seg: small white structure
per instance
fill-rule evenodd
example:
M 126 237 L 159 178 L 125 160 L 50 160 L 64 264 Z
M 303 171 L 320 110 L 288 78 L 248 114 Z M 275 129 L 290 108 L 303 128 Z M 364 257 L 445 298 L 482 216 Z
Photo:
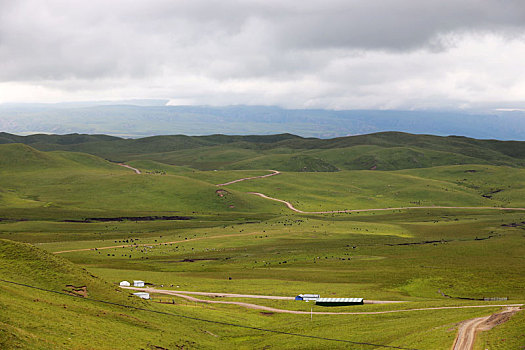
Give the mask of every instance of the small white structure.
M 136 287 L 143 287 L 145 286 L 145 282 L 140 280 L 134 280 L 133 282 L 133 286 Z
M 126 281 L 121 281 L 119 285 L 122 287 L 124 286 L 125 287 L 129 287 L 131 285 L 130 282 Z
M 146 292 L 135 292 L 137 293 L 133 293 L 133 295 L 137 296 L 143 299 L 149 300 L 150 298 L 150 294 Z
M 314 301 L 321 297 L 320 296 L 319 294 L 300 294 L 294 298 L 296 299 L 294 300 L 301 301 Z

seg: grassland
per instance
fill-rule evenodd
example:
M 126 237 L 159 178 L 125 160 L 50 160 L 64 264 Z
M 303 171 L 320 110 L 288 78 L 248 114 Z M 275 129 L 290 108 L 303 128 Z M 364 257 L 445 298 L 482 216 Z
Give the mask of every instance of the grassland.
M 519 167 L 487 164 L 490 154 L 479 164 L 437 166 L 390 171 L 344 170 L 333 172 L 288 172 L 220 187 L 215 185 L 234 179 L 268 174 L 269 166 L 259 167 L 253 161 L 246 170 L 227 170 L 235 163 L 224 162 L 220 171 L 202 171 L 183 164 L 162 163 L 163 157 L 143 155 L 128 163 L 142 170 L 142 175 L 92 155 L 62 151 L 43 152 L 22 144 L 0 144 L 0 278 L 67 293 L 72 292 L 70 285 L 86 287 L 88 298 L 112 301 L 125 306 L 103 304 L 84 298 L 0 283 L 0 344 L 5 348 L 77 349 L 96 348 L 272 348 L 342 348 L 371 349 L 376 347 L 278 334 L 150 312 L 159 311 L 202 319 L 306 335 L 420 349 L 448 349 L 454 340 L 457 322 L 497 312 L 496 302 L 479 301 L 485 297 L 509 297 L 508 303 L 525 303 L 525 259 L 525 212 L 472 209 L 423 209 L 317 215 L 294 213 L 281 204 L 245 193 L 252 191 L 282 199 L 305 211 L 421 206 L 524 207 L 525 170 Z M 154 301 L 144 302 L 117 288 L 115 284 L 122 280 L 141 279 L 161 289 L 293 296 L 300 293 L 318 293 L 324 296 L 406 301 L 400 304 L 368 305 L 336 308 L 328 311 L 383 311 L 448 306 L 487 305 L 482 309 L 456 309 L 417 311 L 375 315 L 313 315 L 266 313 L 233 305 L 193 303 L 183 299 L 154 296 Z M 476 346 L 504 349 L 524 346 L 523 314 L 519 313 L 504 324 L 482 334 Z M 326 311 L 308 302 L 233 299 L 284 309 L 304 311 Z M 316 152 L 330 153 L 332 158 L 318 158 L 341 169 L 348 146 L 337 148 L 303 150 L 309 158 Z M 188 220 L 142 220 L 132 218 L 177 215 Z M 212 152 L 199 160 L 200 164 L 216 161 Z M 209 143 L 221 141 L 217 137 L 189 140 Z M 284 137 L 276 142 L 299 142 L 296 138 Z M 377 147 L 358 146 L 366 154 Z M 95 218 L 112 218 L 120 221 L 99 221 Z M 150 311 L 131 310 L 128 306 L 143 308 Z

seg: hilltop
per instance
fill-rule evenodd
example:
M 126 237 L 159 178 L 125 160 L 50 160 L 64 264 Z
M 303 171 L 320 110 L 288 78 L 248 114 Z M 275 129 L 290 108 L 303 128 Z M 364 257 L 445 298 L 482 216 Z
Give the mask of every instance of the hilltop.
M 456 136 L 445 137 L 429 135 L 418 135 L 396 132 L 384 132 L 372 134 L 342 137 L 330 139 L 306 138 L 290 134 L 239 136 L 218 135 L 198 136 L 175 135 L 149 137 L 138 139 L 126 139 L 103 135 L 43 135 L 19 136 L 0 132 L 0 143 L 22 143 L 43 151 L 54 151 L 58 150 L 89 153 L 113 161 L 149 160 L 171 165 L 186 166 L 202 170 L 225 169 L 265 169 L 269 168 L 286 171 L 326 172 L 341 170 L 395 170 L 464 164 L 504 165 L 514 167 L 525 167 L 525 142 L 513 141 L 481 140 Z
M 67 168 L 76 169 L 80 169 L 85 168 L 110 170 L 108 169 L 120 170 L 117 165 L 95 156 L 84 153 L 70 152 L 61 151 L 47 152 L 40 151 L 27 145 L 15 143 L 16 144 L 0 144 L 0 150 L 1 154 L 0 161 L 0 172 L 27 171 L 31 170 L 40 171 L 48 169 L 63 169 Z

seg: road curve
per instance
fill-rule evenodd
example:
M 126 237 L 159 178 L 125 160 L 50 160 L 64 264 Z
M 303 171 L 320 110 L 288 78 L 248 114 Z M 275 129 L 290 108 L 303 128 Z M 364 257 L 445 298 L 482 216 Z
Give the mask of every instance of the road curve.
M 525 208 L 517 208 L 495 207 L 478 207 L 456 206 L 428 206 L 406 207 L 379 208 L 365 209 L 338 210 L 334 211 L 303 211 L 294 207 L 291 203 L 280 199 L 274 198 L 258 192 L 246 192 L 249 194 L 255 195 L 263 198 L 283 203 L 290 209 L 293 211 L 304 214 L 321 214 L 344 213 L 360 212 L 383 211 L 396 210 L 419 209 L 463 209 L 474 210 L 478 209 L 491 210 L 501 210 L 510 211 L 512 210 L 525 211 Z
M 123 163 L 118 163 L 118 165 L 124 167 L 128 168 L 132 170 L 137 174 L 141 174 L 141 171 L 138 169 L 130 166 Z
M 498 307 L 514 307 L 523 306 L 523 304 L 501 305 L 479 305 L 457 306 L 423 308 L 381 311 L 357 312 L 321 312 L 317 311 L 315 312 L 281 309 L 254 304 L 241 302 L 235 302 L 212 300 L 205 300 L 196 298 L 178 291 L 157 289 L 153 288 L 121 287 L 122 288 L 132 290 L 138 290 L 153 293 L 174 296 L 186 299 L 193 302 L 213 304 L 225 304 L 236 305 L 247 308 L 277 313 L 300 314 L 336 315 L 372 315 L 394 313 L 418 311 L 439 310 L 454 309 L 475 308 Z
M 457 206 L 428 206 L 406 207 L 377 208 L 363 209 L 340 210 L 328 211 L 315 211 L 311 212 L 307 211 L 303 211 L 294 207 L 290 202 L 268 196 L 262 193 L 256 192 L 246 192 L 249 194 L 255 195 L 266 199 L 280 202 L 286 205 L 290 210 L 304 214 L 326 214 L 345 213 L 360 212 L 383 211 L 397 210 L 420 209 L 455 209 L 478 210 L 496 210 L 509 211 L 513 210 L 520 211 L 525 211 L 525 208 L 489 207 L 479 207 Z M 265 178 L 281 174 L 279 171 L 274 170 L 270 170 L 272 173 L 264 175 L 244 178 L 234 180 L 224 183 L 215 185 L 218 186 L 225 186 L 247 180 L 261 178 Z M 134 170 L 136 174 L 141 174 L 140 170 L 122 163 L 118 163 L 118 165 Z
M 281 174 L 279 171 L 273 170 L 267 170 L 269 171 L 273 172 L 272 173 L 264 175 L 258 176 L 248 177 L 235 180 L 220 184 L 215 185 L 217 186 L 225 186 L 233 184 L 239 182 L 247 180 L 255 179 L 260 178 L 265 178 Z
M 461 323 L 452 350 L 469 350 L 473 349 L 475 339 L 478 332 L 481 331 L 489 330 L 501 323 L 505 322 L 513 314 L 519 311 L 520 307 L 507 307 L 505 310 L 488 316 L 471 319 Z

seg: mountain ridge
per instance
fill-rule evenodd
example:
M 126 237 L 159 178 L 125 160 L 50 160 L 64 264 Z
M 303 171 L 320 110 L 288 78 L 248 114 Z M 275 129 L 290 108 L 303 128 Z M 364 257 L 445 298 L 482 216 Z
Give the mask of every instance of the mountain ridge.
M 125 139 L 112 136 L 76 134 L 62 135 L 39 135 L 19 136 L 0 132 L 0 144 L 23 143 L 41 151 L 62 151 L 88 153 L 115 162 L 138 160 L 150 160 L 170 165 L 187 166 L 202 170 L 225 169 L 265 169 L 269 168 L 286 171 L 325 171 L 350 170 L 393 170 L 463 164 L 486 164 L 525 167 L 525 142 L 515 141 L 481 140 L 464 137 L 452 136 L 419 135 L 397 132 L 382 132 L 372 134 L 342 137 L 330 139 L 308 138 L 290 134 L 262 135 L 225 135 L 219 134 L 203 136 L 171 135 L 149 137 L 137 139 Z

